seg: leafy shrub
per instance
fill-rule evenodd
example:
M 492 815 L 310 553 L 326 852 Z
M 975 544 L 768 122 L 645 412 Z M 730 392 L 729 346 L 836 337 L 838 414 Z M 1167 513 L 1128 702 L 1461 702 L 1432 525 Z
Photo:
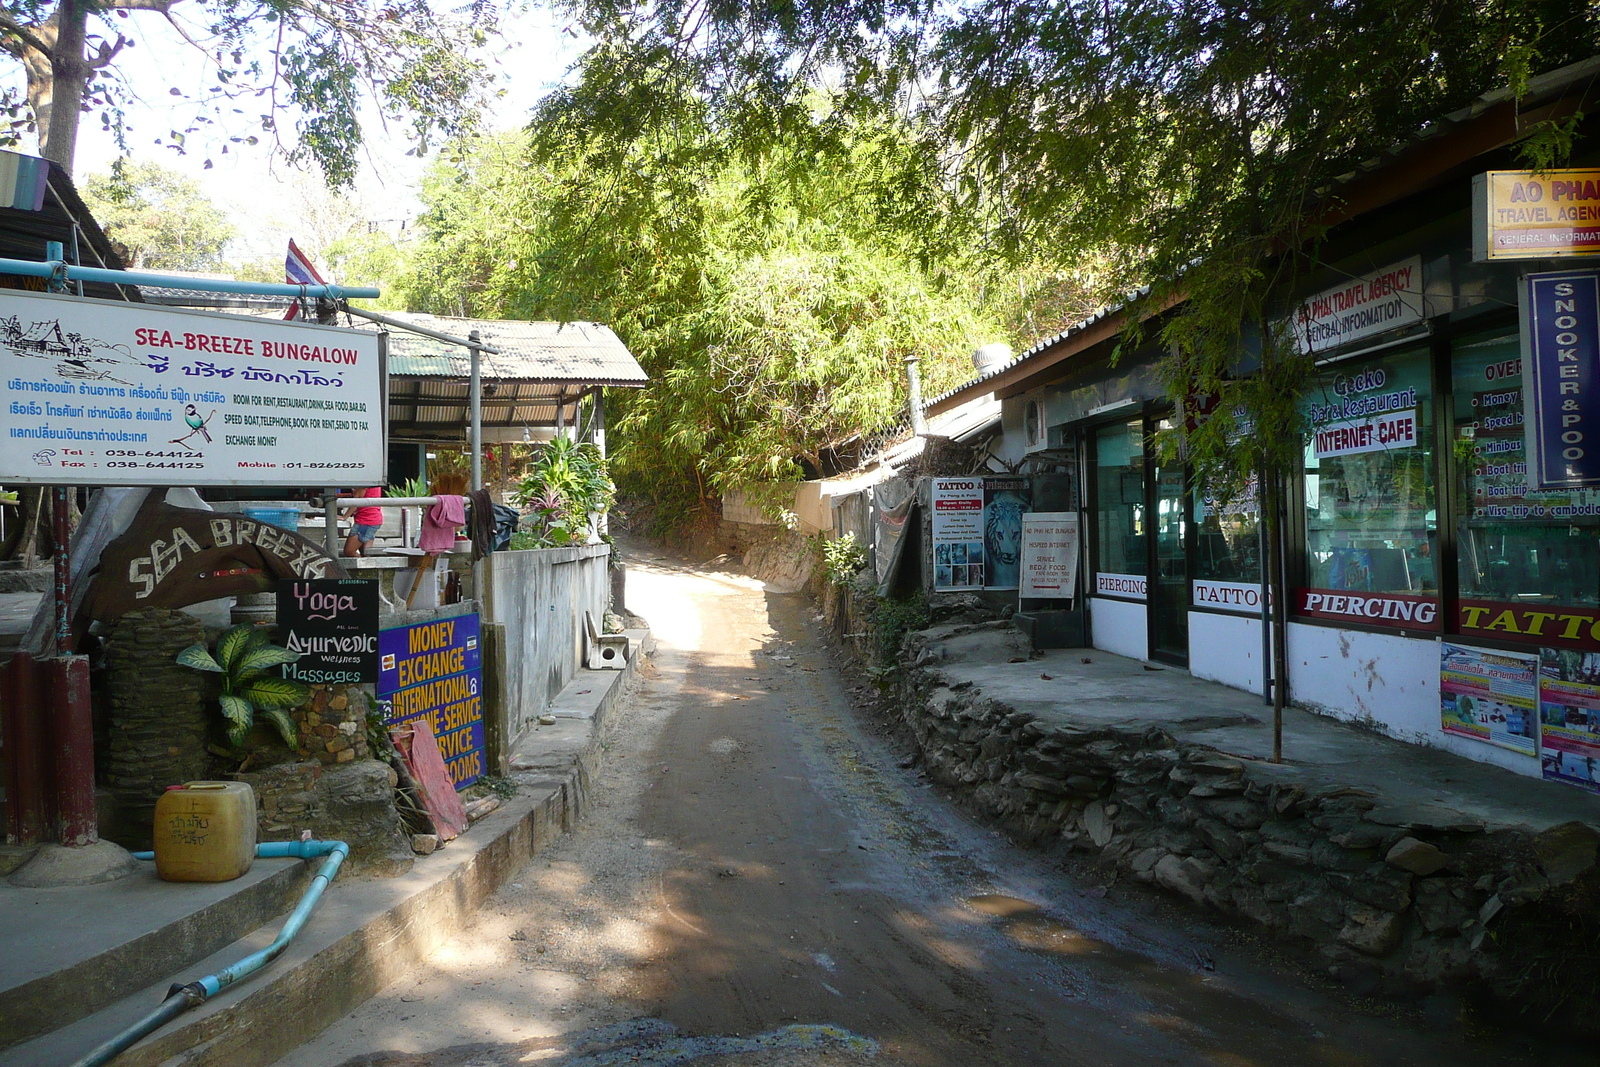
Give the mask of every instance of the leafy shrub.
M 825 577 L 829 583 L 844 588 L 867 564 L 867 548 L 853 533 L 834 539 L 822 539 L 819 548 Z
M 247 624 L 230 627 L 217 638 L 214 655 L 202 642 L 191 645 L 177 654 L 176 663 L 191 668 L 221 675 L 220 709 L 225 720 L 228 740 L 236 748 L 242 748 L 254 724 L 257 713 L 273 724 L 290 748 L 297 747 L 297 734 L 293 720 L 284 709 L 296 707 L 310 698 L 311 690 L 302 683 L 268 673 L 272 668 L 298 660 L 301 653 L 270 645 L 265 629 Z
M 902 643 L 907 634 L 926 628 L 932 623 L 925 595 L 920 590 L 907 599 L 877 598 L 869 614 L 878 659 L 881 666 L 890 668 L 896 664 Z
M 512 496 L 515 503 L 531 511 L 524 519 L 524 529 L 513 535 L 511 548 L 534 548 L 587 543 L 591 527 L 589 516 L 606 512 L 615 496 L 615 487 L 610 477 L 606 460 L 593 445 L 558 437 L 542 446 Z

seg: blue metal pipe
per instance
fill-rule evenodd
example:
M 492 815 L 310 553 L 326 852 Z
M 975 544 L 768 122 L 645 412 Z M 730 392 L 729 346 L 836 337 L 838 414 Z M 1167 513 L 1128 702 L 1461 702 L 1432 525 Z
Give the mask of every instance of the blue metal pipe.
M 140 271 L 122 271 L 69 264 L 59 259 L 36 261 L 0 258 L 0 273 L 74 281 L 98 282 L 123 285 L 143 285 L 231 294 L 341 299 L 376 299 L 382 294 L 377 287 L 345 287 L 331 284 L 301 285 L 187 277 Z
M 160 1007 L 107 1041 L 76 1062 L 72 1067 L 101 1067 L 147 1035 L 236 982 L 263 968 L 280 954 L 300 931 L 350 851 L 345 841 L 309 841 L 261 843 L 256 848 L 257 858 L 326 858 L 320 870 L 272 943 L 220 972 L 181 986 L 175 984 Z M 136 859 L 153 860 L 154 852 L 137 852 L 132 854 Z

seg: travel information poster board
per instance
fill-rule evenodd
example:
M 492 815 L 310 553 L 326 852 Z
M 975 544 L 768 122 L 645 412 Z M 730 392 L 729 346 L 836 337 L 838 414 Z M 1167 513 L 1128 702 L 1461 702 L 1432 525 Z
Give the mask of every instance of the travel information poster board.
M 481 669 L 480 618 L 476 612 L 380 631 L 377 695 L 384 708 L 384 722 L 392 726 L 426 716 L 452 780 L 458 789 L 473 783 L 484 771 L 484 722 Z
M 936 478 L 932 480 L 932 536 L 934 559 L 934 589 L 938 591 L 980 589 L 984 586 L 984 486 L 982 478 Z
M 1461 645 L 1446 641 L 1441 644 L 1441 727 L 1447 733 L 1490 743 L 1532 756 L 1536 753 L 1537 705 L 1539 689 L 1539 657 L 1532 653 L 1507 652 Z
M 6 415 L 0 439 L 0 483 L 12 484 L 247 486 L 382 484 L 385 479 L 384 380 L 379 337 L 374 332 L 20 291 L 0 291 L 0 396 Z
M 1547 649 L 1541 649 L 1540 676 L 1540 745 L 1543 777 L 1600 792 L 1600 653 Z

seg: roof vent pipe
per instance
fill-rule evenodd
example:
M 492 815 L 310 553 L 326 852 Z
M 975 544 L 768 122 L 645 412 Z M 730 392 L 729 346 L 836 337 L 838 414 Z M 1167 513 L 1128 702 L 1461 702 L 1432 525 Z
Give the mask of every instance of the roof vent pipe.
M 921 437 L 928 432 L 923 410 L 919 369 L 919 356 L 909 353 L 904 359 L 908 384 L 908 403 L 913 434 Z
M 980 375 L 987 374 L 1012 361 L 1014 357 L 1013 349 L 1007 343 L 999 342 L 984 345 L 976 349 L 972 357 L 973 365 Z

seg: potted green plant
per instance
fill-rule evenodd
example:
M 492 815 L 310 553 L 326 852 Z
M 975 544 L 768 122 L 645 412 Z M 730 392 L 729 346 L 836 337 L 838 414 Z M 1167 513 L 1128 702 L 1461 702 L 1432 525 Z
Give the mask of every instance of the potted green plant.
M 286 744 L 292 749 L 298 746 L 296 724 L 286 710 L 304 704 L 311 696 L 310 687 L 272 672 L 273 668 L 299 660 L 300 653 L 270 645 L 265 628 L 244 624 L 231 627 L 217 638 L 214 652 L 198 642 L 182 650 L 175 659 L 179 664 L 198 670 L 221 675 L 220 708 L 225 721 L 228 742 L 236 749 L 242 749 L 258 715 L 273 725 Z

